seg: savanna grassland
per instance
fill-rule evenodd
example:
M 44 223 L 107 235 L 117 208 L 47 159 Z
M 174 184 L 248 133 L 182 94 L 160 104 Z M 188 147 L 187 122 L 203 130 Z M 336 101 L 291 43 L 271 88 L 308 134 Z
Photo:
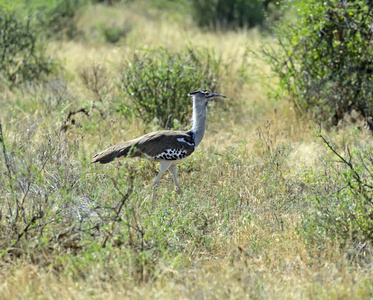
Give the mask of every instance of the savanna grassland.
M 372 240 L 372 210 L 358 205 L 361 198 L 371 203 L 372 137 L 359 117 L 348 116 L 335 127 L 316 122 L 317 118 L 299 115 L 285 94 L 273 97 L 279 81 L 271 72 L 271 66 L 263 56 L 262 45 L 277 47 L 272 31 L 258 29 L 206 30 L 197 26 L 189 10 L 176 5 L 164 9 L 145 1 L 107 1 L 115 4 L 85 3 L 59 31 L 43 35 L 44 51 L 55 65 L 31 80 L 13 77 L 0 83 L 0 122 L 1 126 L 0 185 L 0 299 L 228 299 L 369 299 L 373 297 Z M 94 154 L 110 146 L 155 130 L 189 128 L 192 104 L 185 93 L 201 88 L 227 95 L 228 100 L 217 100 L 209 106 L 206 134 L 201 144 L 187 161 L 179 167 L 179 180 L 184 192 L 182 199 L 175 191 L 171 175 L 167 173 L 161 181 L 155 209 L 151 200 L 152 182 L 158 171 L 157 164 L 141 159 L 119 160 L 107 165 L 90 164 Z M 140 83 L 143 91 L 162 91 L 178 88 L 181 78 L 169 76 L 149 88 L 146 83 L 155 80 L 153 72 L 144 73 L 145 82 L 135 75 L 144 69 L 132 69 L 135 65 L 146 66 L 147 62 L 174 59 L 173 53 L 179 54 L 168 69 L 172 71 L 186 63 L 183 59 L 192 53 L 193 71 L 185 84 L 184 101 L 174 109 L 187 113 L 184 123 L 176 117 L 168 118 L 161 124 L 163 112 L 156 118 L 146 121 L 147 111 L 136 110 L 131 93 Z M 194 79 L 194 73 L 201 77 L 204 86 L 187 85 Z M 18 9 L 16 4 L 8 5 L 8 9 Z

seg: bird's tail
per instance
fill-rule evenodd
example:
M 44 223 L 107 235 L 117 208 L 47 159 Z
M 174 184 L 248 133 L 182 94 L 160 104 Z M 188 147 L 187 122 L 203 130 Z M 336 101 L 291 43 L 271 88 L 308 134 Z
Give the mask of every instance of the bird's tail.
M 92 163 L 96 163 L 98 162 L 102 164 L 104 164 L 108 163 L 112 161 L 116 158 L 123 156 L 127 156 L 131 157 L 138 156 L 133 141 L 129 141 L 115 146 L 113 146 L 96 154 L 93 158 Z

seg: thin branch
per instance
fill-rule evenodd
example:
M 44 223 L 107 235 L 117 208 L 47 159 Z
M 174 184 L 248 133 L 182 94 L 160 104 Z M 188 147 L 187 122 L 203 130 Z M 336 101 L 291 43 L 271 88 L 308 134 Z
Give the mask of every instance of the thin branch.
M 6 150 L 5 143 L 2 130 L 2 125 L 0 122 L 0 144 L 2 145 L 2 149 L 4 157 L 5 164 L 7 169 L 7 172 L 9 179 L 13 176 L 11 176 L 10 165 L 7 155 Z
M 332 152 L 345 164 L 349 167 L 353 174 L 353 176 L 358 183 L 368 188 L 373 189 L 373 186 L 370 185 L 362 181 L 362 180 L 359 174 L 355 169 L 352 163 L 351 162 L 351 154 L 348 149 L 349 154 L 350 158 L 349 161 L 348 161 L 339 154 L 323 136 L 323 135 L 320 134 L 318 135 Z

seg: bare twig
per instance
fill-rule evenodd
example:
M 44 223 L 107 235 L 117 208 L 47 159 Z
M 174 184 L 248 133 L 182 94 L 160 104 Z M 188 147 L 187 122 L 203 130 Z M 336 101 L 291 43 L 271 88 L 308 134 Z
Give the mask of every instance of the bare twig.
M 93 103 L 90 109 L 84 107 L 79 109 L 75 111 L 70 111 L 68 115 L 60 129 L 62 131 L 66 131 L 69 127 L 70 125 L 68 124 L 71 119 L 71 124 L 75 125 L 75 120 L 71 117 L 79 113 L 83 113 L 84 114 L 88 117 L 90 117 L 93 110 L 95 109 L 99 112 L 101 117 L 104 118 L 104 116 L 105 116 L 103 111 Z
M 129 175 L 131 176 L 128 176 L 129 186 L 125 194 L 118 188 L 116 181 L 112 179 L 113 184 L 115 188 L 122 197 L 122 199 L 118 202 L 117 207 L 115 210 L 116 215 L 116 219 L 119 220 L 120 218 L 119 216 L 124 205 L 132 192 L 133 188 L 133 182 L 134 178 L 133 175 Z
M 0 122 L 0 144 L 2 145 L 2 149 L 4 157 L 5 164 L 7 169 L 7 174 L 10 180 L 11 176 L 10 165 L 7 155 L 6 150 L 5 143 L 2 130 L 2 125 Z
M 327 146 L 343 163 L 347 165 L 352 172 L 352 174 L 357 183 L 371 189 L 373 189 L 373 187 L 362 180 L 359 174 L 356 170 L 353 164 L 351 163 L 352 157 L 350 152 L 348 148 L 349 157 L 349 161 L 348 161 L 337 152 L 330 143 L 326 140 L 322 134 L 317 135 L 320 137 Z
M 26 233 L 27 235 L 28 230 L 36 226 L 31 226 L 36 224 L 35 223 L 35 222 L 40 219 L 44 216 L 44 213 L 42 212 L 38 212 L 40 213 L 35 214 L 26 226 L 22 231 L 18 233 L 17 238 L 14 242 L 13 242 L 11 247 L 14 247 L 20 240 Z
M 129 198 L 133 190 L 133 186 L 134 176 L 129 174 L 128 178 L 129 186 L 125 194 L 119 188 L 116 181 L 113 178 L 112 180 L 114 187 L 116 190 L 121 196 L 121 198 L 117 204 L 116 207 L 112 207 L 108 209 L 114 210 L 115 215 L 113 219 L 114 222 L 112 224 L 111 229 L 106 236 L 101 246 L 102 248 L 106 248 L 106 244 L 109 239 L 109 237 L 113 237 L 114 227 L 115 227 L 115 223 L 118 222 L 122 221 L 121 214 L 123 208 L 125 204 Z M 130 240 L 130 241 L 132 245 L 131 238 L 131 233 L 129 230 Z
M 84 113 L 88 118 L 90 116 L 89 111 L 85 108 L 81 108 L 75 111 L 70 111 L 66 119 L 60 129 L 61 131 L 65 131 L 67 130 L 69 126 L 68 123 L 73 115 L 80 113 Z M 76 121 L 72 119 L 72 123 L 74 124 L 75 122 Z

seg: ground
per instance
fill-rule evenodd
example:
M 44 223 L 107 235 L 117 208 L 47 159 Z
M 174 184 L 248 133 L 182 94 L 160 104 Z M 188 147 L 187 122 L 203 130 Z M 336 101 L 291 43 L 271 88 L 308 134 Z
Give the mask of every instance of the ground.
M 169 18 L 156 10 L 146 13 L 139 7 L 122 4 L 114 7 L 99 5 L 89 6 L 79 17 L 78 25 L 83 37 L 48 41 L 47 53 L 63 65 L 63 75 L 51 76 L 48 82 L 18 89 L 3 88 L 1 97 L 3 102 L 0 118 L 6 148 L 1 154 L 1 185 L 5 186 L 0 205 L 1 248 L 0 257 L 0 299 L 70 298 L 75 299 L 233 298 L 264 299 L 367 299 L 373 297 L 372 265 L 351 260 L 346 249 L 339 242 L 311 243 L 302 230 L 303 221 L 314 204 L 311 200 L 318 185 L 312 179 L 318 174 L 331 172 L 324 160 L 333 156 L 318 136 L 320 131 L 343 152 L 344 145 L 358 140 L 361 145 L 371 142 L 370 134 L 350 123 L 340 128 L 324 128 L 307 118 L 298 116 L 287 99 L 276 101 L 270 96 L 276 81 L 260 53 L 262 43 L 275 43 L 272 36 L 257 29 L 213 32 L 199 29 L 191 19 Z M 136 117 L 125 117 L 113 108 L 117 100 L 127 96 L 117 92 L 115 79 L 124 62 L 134 52 L 161 46 L 176 52 L 190 46 L 212 49 L 221 62 L 223 69 L 217 92 L 228 96 L 227 102 L 216 101 L 208 108 L 208 122 L 205 137 L 190 159 L 179 166 L 179 180 L 184 192 L 182 199 L 174 190 L 171 175 L 164 176 L 159 185 L 157 208 L 151 209 L 151 182 L 157 173 L 157 165 L 142 159 L 118 161 L 104 166 L 90 164 L 93 155 L 105 148 L 159 128 L 156 123 L 146 124 Z M 92 70 L 99 65 L 106 82 L 100 91 L 105 97 L 99 101 L 79 76 L 82 70 Z M 114 24 L 126 23 L 130 32 L 116 44 L 106 43 L 97 27 L 104 22 Z M 8 156 L 12 176 L 8 178 L 4 152 Z M 68 113 L 83 108 L 88 113 L 77 113 L 67 120 Z M 22 208 L 15 214 L 14 207 Z

